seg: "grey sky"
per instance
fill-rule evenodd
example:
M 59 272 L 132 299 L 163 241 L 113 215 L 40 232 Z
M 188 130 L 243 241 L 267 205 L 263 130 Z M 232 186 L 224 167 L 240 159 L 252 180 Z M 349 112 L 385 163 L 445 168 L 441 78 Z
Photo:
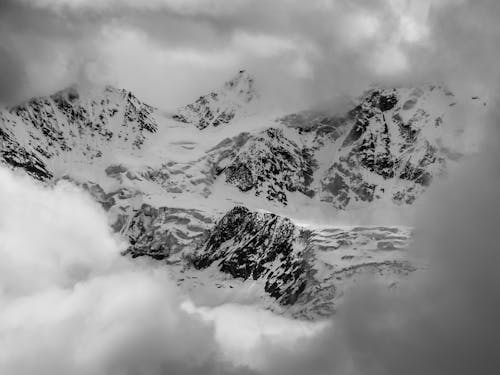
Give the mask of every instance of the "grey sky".
M 276 1 L 254 0 L 124 0 L 87 1 L 83 0 L 3 0 L 0 6 L 0 68 L 10 73 L 3 77 L 0 100 L 11 102 L 34 95 L 50 93 L 77 80 L 109 83 L 132 90 L 148 101 L 163 108 L 175 107 L 220 84 L 239 69 L 247 69 L 255 75 L 265 96 L 280 106 L 299 107 L 323 101 L 340 92 L 357 92 L 373 82 L 425 81 L 444 78 L 446 71 L 434 63 L 443 51 L 440 34 L 448 23 L 443 21 L 458 3 L 465 8 L 466 1 L 440 0 L 280 0 Z

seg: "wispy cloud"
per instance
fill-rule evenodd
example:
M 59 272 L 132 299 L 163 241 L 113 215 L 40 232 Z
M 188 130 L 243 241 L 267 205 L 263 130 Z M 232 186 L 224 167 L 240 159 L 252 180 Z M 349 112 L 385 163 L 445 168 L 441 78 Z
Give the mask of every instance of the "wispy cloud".
M 285 0 L 273 1 L 249 0 L 227 1 L 201 0 L 94 1 L 76 0 L 6 0 L 0 4 L 2 69 L 13 73 L 5 80 L 2 91 L 3 101 L 14 102 L 22 97 L 51 92 L 75 80 L 86 78 L 94 81 L 112 83 L 135 91 L 153 104 L 163 107 L 172 107 L 182 104 L 214 86 L 241 68 L 246 68 L 254 73 L 260 81 L 275 89 L 268 97 L 278 101 L 277 105 L 305 106 L 332 96 L 331 91 L 357 92 L 374 81 L 430 80 L 444 74 L 441 63 L 447 54 L 441 47 L 442 29 L 454 27 L 446 22 L 447 12 L 488 2 L 456 2 L 428 0 L 413 1 L 319 0 L 311 1 Z M 492 2 L 478 8 L 496 6 Z

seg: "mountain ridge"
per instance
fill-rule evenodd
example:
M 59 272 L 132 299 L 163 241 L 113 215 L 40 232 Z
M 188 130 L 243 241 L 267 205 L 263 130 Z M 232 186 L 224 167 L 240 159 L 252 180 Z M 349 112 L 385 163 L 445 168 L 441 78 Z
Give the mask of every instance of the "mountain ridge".
M 434 181 L 445 176 L 449 167 L 459 162 L 460 150 L 453 142 L 460 135 L 452 126 L 458 100 L 442 85 L 425 85 L 420 87 L 370 88 L 344 113 L 326 113 L 312 110 L 265 118 L 252 112 L 259 95 L 253 78 L 246 71 L 241 71 L 220 88 L 179 109 L 176 115 L 168 115 L 142 101 L 129 91 L 112 87 L 88 88 L 73 85 L 50 96 L 35 98 L 7 109 L 0 109 L 0 160 L 11 168 L 23 170 L 32 177 L 50 184 L 64 178 L 86 190 L 108 213 L 111 227 L 129 243 L 128 255 L 145 256 L 169 263 L 180 287 L 194 293 L 223 278 L 224 284 L 240 290 L 249 287 L 249 278 L 262 287 L 255 300 L 269 308 L 296 316 L 318 317 L 333 311 L 343 285 L 363 270 L 386 277 L 391 284 L 414 269 L 402 259 L 411 234 L 404 228 L 373 228 L 341 230 L 337 227 L 304 229 L 298 222 L 305 218 L 311 220 L 322 214 L 333 219 L 341 212 L 358 209 L 361 214 L 379 202 L 396 207 L 411 207 Z M 212 241 L 217 232 L 234 231 L 223 222 L 239 216 L 243 228 L 226 241 Z M 288 234 L 279 252 L 263 245 L 275 242 L 278 222 L 284 223 Z M 475 110 L 483 110 L 480 100 L 472 100 Z M 239 266 L 252 271 L 246 275 L 237 271 Z M 191 275 L 188 281 L 182 273 Z

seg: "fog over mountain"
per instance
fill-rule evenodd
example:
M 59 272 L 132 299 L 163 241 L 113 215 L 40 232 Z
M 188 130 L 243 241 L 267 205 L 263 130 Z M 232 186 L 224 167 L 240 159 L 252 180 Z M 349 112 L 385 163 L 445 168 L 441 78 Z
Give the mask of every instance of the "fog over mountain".
M 500 4 L 495 0 L 318 0 L 311 1 L 209 0 L 5 0 L 0 2 L 0 277 L 0 374 L 154 375 L 159 374 L 497 374 L 498 273 L 499 171 L 498 52 Z
M 223 81 L 230 73 L 244 68 L 256 75 L 279 105 L 308 107 L 313 102 L 323 102 L 340 93 L 361 91 L 374 82 L 415 82 L 468 80 L 467 85 L 478 84 L 472 74 L 495 74 L 490 62 L 496 50 L 485 46 L 494 42 L 497 33 L 494 19 L 496 1 L 469 2 L 465 1 L 340 1 L 231 1 L 118 1 L 6 0 L 1 3 L 2 30 L 1 37 L 2 69 L 10 73 L 3 76 L 2 98 L 11 102 L 21 98 L 50 94 L 75 81 L 95 81 L 108 83 L 131 90 L 156 106 L 174 108 L 189 101 Z M 464 60 L 471 63 L 472 73 L 459 68 Z M 481 28 L 477 27 L 476 19 L 482 19 Z

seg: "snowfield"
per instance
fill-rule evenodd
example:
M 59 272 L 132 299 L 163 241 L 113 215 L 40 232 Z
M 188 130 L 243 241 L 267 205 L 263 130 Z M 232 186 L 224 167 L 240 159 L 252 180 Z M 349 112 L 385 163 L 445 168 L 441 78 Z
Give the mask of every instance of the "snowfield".
M 247 72 L 241 71 L 220 88 L 171 113 L 166 113 L 143 102 L 131 92 L 111 87 L 84 88 L 75 85 L 54 94 L 0 110 L 0 161 L 11 168 L 24 171 L 45 185 L 67 180 L 86 190 L 108 213 L 109 225 L 128 242 L 127 257 L 149 256 L 164 263 L 181 290 L 203 304 L 236 303 L 262 306 L 273 311 L 298 318 L 316 319 L 331 315 L 344 294 L 355 281 L 368 275 L 392 286 L 421 266 L 408 261 L 407 250 L 411 243 L 411 227 L 403 226 L 421 195 L 434 183 L 445 177 L 472 148 L 463 142 L 464 131 L 455 127 L 455 120 L 465 113 L 478 119 L 485 114 L 487 102 L 480 98 L 458 98 L 443 85 L 429 84 L 414 88 L 404 87 L 390 88 L 372 87 L 352 102 L 352 107 L 337 113 L 306 111 L 291 113 L 260 113 L 258 84 Z M 205 295 L 215 300 L 206 302 Z

